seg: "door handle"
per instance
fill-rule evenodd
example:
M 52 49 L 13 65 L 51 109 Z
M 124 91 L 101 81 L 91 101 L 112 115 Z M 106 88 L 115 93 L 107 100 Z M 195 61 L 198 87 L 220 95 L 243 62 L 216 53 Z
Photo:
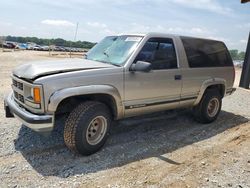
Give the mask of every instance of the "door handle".
M 181 80 L 182 78 L 182 76 L 180 75 L 175 75 L 175 80 Z

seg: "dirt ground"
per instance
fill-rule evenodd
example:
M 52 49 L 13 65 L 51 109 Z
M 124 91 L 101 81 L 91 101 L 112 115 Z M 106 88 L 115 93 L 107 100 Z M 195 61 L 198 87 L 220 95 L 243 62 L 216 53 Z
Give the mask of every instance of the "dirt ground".
M 47 52 L 27 52 L 0 52 L 0 161 L 0 187 L 137 187 L 175 187 L 179 188 L 186 187 L 250 187 L 250 91 L 238 88 L 235 94 L 224 99 L 221 114 L 216 122 L 204 125 L 194 121 L 189 111 L 183 110 L 176 112 L 164 112 L 125 120 L 114 123 L 109 140 L 101 151 L 93 155 L 86 157 L 73 154 L 65 147 L 62 138 L 62 131 L 63 123 L 59 122 L 60 128 L 48 137 L 43 137 L 23 126 L 15 119 L 6 119 L 3 107 L 3 98 L 11 89 L 10 73 L 14 67 L 29 61 L 53 59 L 58 56 L 49 57 Z M 240 69 L 237 69 L 236 86 L 239 80 Z

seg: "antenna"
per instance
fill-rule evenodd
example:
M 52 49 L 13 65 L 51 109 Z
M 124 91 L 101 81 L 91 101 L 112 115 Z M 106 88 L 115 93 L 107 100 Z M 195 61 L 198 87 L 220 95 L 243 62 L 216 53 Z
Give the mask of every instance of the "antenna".
M 79 23 L 77 22 L 75 33 L 74 40 L 75 43 L 76 39 L 78 30 L 78 27 Z

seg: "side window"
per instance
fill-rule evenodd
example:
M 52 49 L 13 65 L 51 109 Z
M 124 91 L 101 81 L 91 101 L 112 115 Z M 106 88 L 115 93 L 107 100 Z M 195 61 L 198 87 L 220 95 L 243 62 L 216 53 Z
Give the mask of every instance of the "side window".
M 233 66 L 233 64 L 228 51 L 225 45 L 221 42 L 210 40 L 201 39 L 197 39 L 186 37 L 181 37 L 186 53 L 188 60 L 189 65 L 191 68 L 208 67 L 218 67 L 229 66 Z
M 147 41 L 142 49 L 139 53 L 135 60 L 136 61 L 142 61 L 149 62 L 152 64 L 153 70 L 169 69 L 173 69 L 177 68 L 177 61 L 176 54 L 174 46 L 172 39 L 156 38 L 152 38 Z

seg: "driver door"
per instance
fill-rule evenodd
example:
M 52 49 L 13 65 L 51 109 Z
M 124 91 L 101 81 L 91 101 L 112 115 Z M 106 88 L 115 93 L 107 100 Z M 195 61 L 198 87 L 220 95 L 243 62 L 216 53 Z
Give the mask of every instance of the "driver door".
M 125 98 L 124 102 L 125 106 L 125 116 L 127 117 L 140 114 L 168 109 L 178 107 L 180 103 L 181 88 L 182 84 L 181 76 L 181 72 L 178 68 L 178 64 L 174 44 L 172 39 L 168 38 L 152 38 L 147 41 L 142 49 L 137 56 L 134 62 L 141 61 L 150 62 L 152 65 L 152 70 L 149 72 L 135 72 L 127 71 L 125 74 Z

